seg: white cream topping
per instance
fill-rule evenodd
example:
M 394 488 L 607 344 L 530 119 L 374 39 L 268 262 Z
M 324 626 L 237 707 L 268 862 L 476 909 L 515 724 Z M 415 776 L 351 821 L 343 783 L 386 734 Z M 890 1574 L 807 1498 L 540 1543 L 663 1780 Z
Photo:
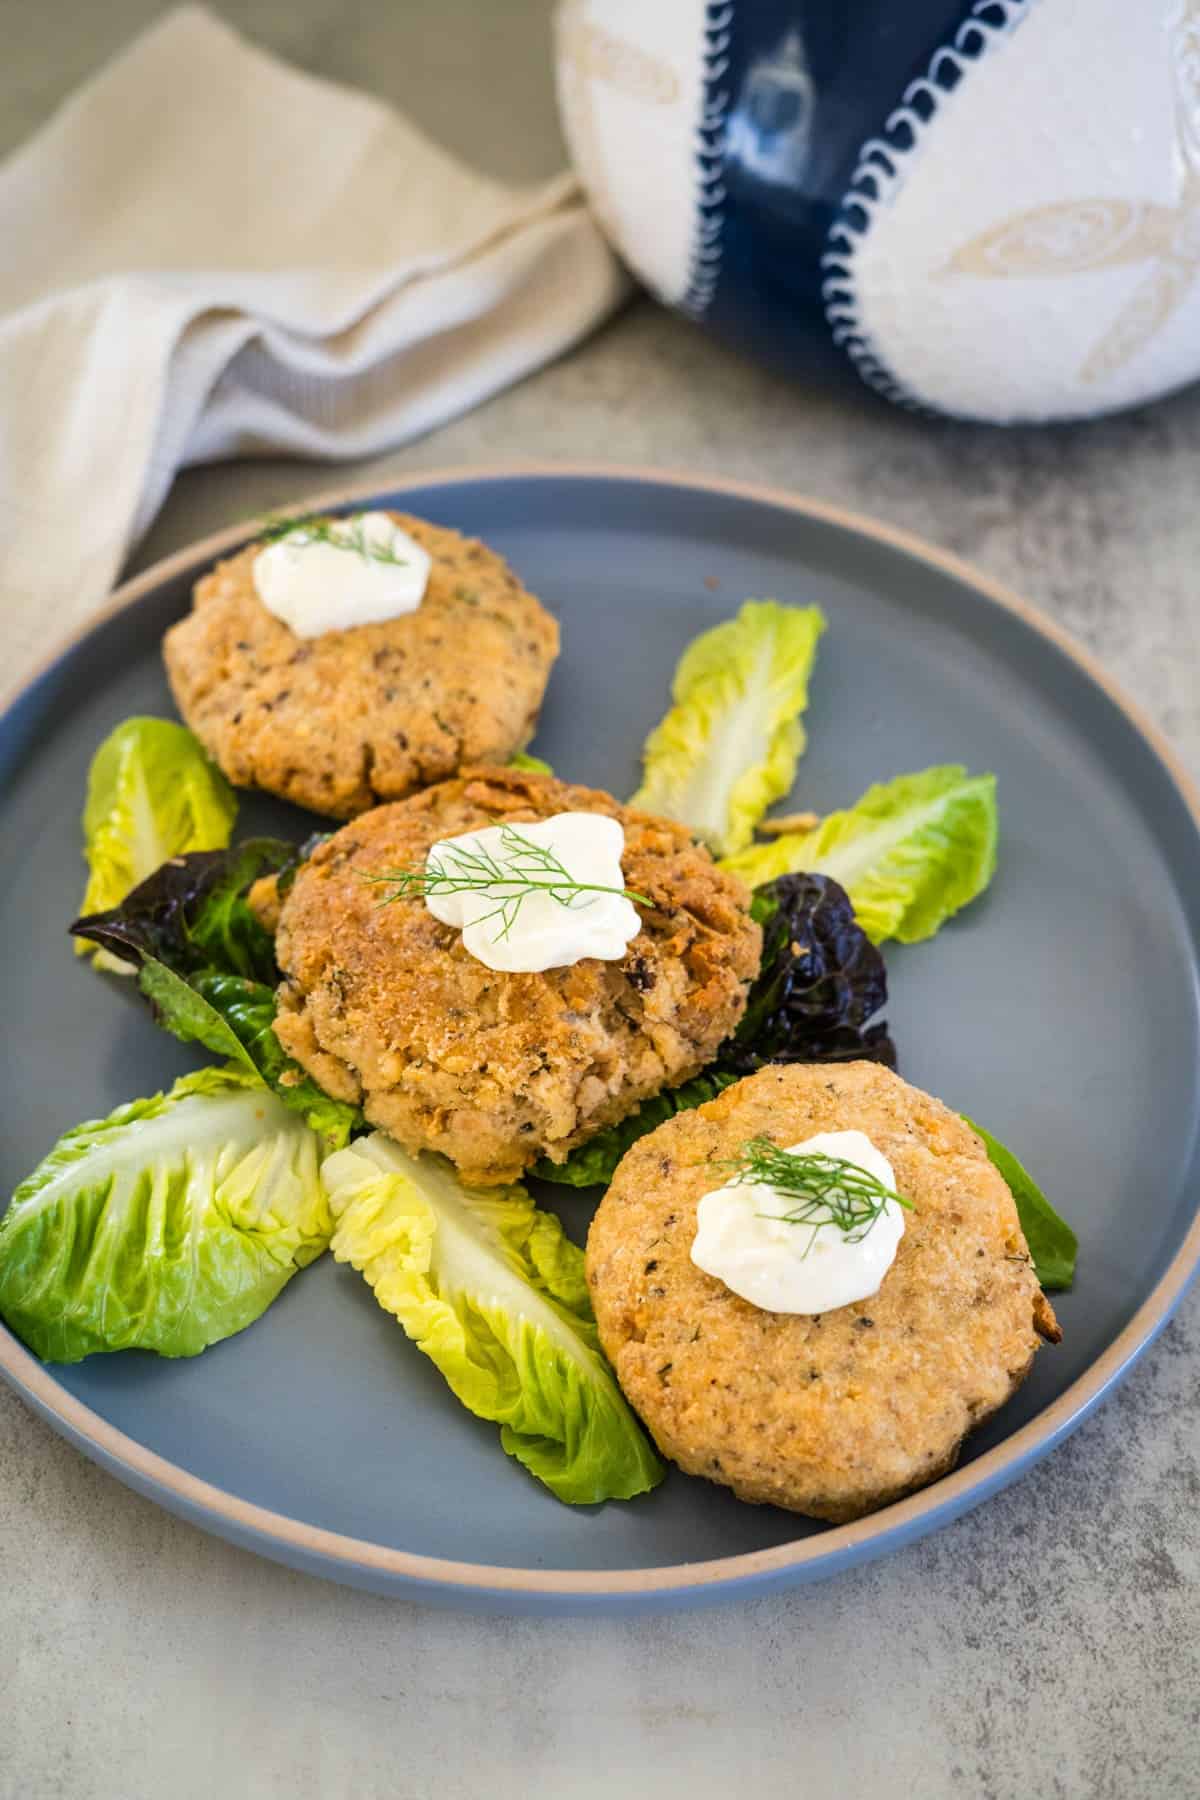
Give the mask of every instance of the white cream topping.
M 417 610 L 424 596 L 433 559 L 384 512 L 367 512 L 330 522 L 328 538 L 302 525 L 261 549 L 253 563 L 253 581 L 262 604 L 302 639 L 386 621 Z
M 796 1203 L 768 1183 L 729 1183 L 704 1195 L 698 1204 L 696 1233 L 691 1250 L 692 1262 L 752 1304 L 770 1312 L 817 1315 L 875 1295 L 891 1266 L 905 1228 L 903 1208 L 889 1199 L 865 1234 L 847 1234 L 832 1220 L 817 1225 L 789 1223 L 782 1218 Z M 789 1154 L 824 1154 L 852 1163 L 894 1192 L 896 1184 L 892 1165 L 862 1131 L 851 1130 L 820 1133 L 789 1148 Z
M 570 966 L 586 958 L 618 961 L 641 929 L 641 916 L 623 891 L 626 885 L 621 866 L 625 833 L 617 819 L 585 812 L 563 812 L 543 821 L 488 827 L 434 844 L 426 860 L 426 905 L 435 918 L 460 930 L 466 950 L 491 969 L 510 972 L 536 972 Z M 431 876 L 471 880 L 481 858 L 502 877 L 449 893 L 442 879 L 431 884 Z M 614 891 L 575 891 L 575 884 L 584 884 L 586 890 L 605 889 Z M 559 867 L 546 868 L 546 853 Z

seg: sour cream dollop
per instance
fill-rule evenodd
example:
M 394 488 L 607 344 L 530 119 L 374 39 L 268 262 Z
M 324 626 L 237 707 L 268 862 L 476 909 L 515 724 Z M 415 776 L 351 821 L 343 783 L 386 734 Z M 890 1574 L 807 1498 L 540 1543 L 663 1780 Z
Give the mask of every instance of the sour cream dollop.
M 867 1232 L 854 1242 L 832 1221 L 814 1226 L 785 1222 L 780 1216 L 795 1206 L 770 1183 L 728 1184 L 705 1194 L 698 1203 L 696 1233 L 691 1249 L 692 1262 L 758 1308 L 777 1313 L 818 1315 L 875 1295 L 892 1264 L 905 1228 L 903 1208 L 889 1199 Z M 825 1154 L 852 1163 L 895 1192 L 896 1184 L 892 1165 L 864 1132 L 850 1130 L 821 1133 L 788 1148 L 790 1154 Z
M 301 638 L 383 622 L 417 610 L 424 596 L 433 559 L 384 512 L 365 512 L 331 524 L 332 542 L 314 536 L 302 525 L 261 549 L 253 563 L 253 581 L 262 604 Z
M 437 919 L 460 930 L 466 950 L 490 969 L 511 972 L 538 972 L 572 965 L 584 959 L 619 960 L 641 929 L 641 915 L 622 891 L 626 885 L 621 865 L 625 839 L 621 823 L 604 815 L 566 811 L 543 821 L 488 827 L 436 843 L 429 852 L 424 868 L 454 875 L 470 871 L 464 855 L 489 858 L 512 878 L 457 892 L 426 892 L 425 905 Z M 514 832 L 525 843 L 556 858 L 573 883 L 616 890 L 612 892 L 581 892 L 565 898 L 529 887 L 529 881 L 550 882 L 561 878 L 537 869 L 537 857 L 515 845 Z

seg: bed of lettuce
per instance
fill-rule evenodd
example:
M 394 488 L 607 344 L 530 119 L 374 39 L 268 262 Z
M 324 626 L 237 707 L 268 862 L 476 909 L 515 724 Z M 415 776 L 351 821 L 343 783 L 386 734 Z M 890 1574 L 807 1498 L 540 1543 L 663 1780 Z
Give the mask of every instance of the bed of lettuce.
M 273 1031 L 279 976 L 272 937 L 248 902 L 252 884 L 270 875 L 283 893 L 311 846 L 255 837 L 232 846 L 235 797 L 194 738 L 173 721 L 135 717 L 114 730 L 94 757 L 83 819 L 89 877 L 75 941 L 106 971 L 133 976 L 159 1024 L 222 1060 L 170 1089 L 67 1132 L 16 1192 L 0 1225 L 0 1315 L 39 1357 L 56 1362 L 126 1348 L 187 1357 L 253 1323 L 294 1275 L 326 1251 L 357 1269 L 466 1408 L 499 1426 L 503 1448 L 567 1503 L 630 1498 L 657 1484 L 665 1471 L 599 1351 L 579 1250 L 523 1187 L 470 1190 L 440 1157 L 410 1155 L 369 1127 L 356 1106 L 327 1094 L 283 1049 Z M 896 1067 L 881 943 L 926 940 L 988 886 L 998 854 L 995 780 L 952 763 L 893 777 L 821 820 L 799 814 L 772 830 L 766 811 L 790 790 L 805 740 L 802 716 L 824 619 L 818 610 L 755 600 L 687 648 L 676 672 L 670 710 L 647 740 L 637 805 L 681 820 L 753 889 L 764 952 L 742 1022 L 705 1071 L 532 1173 L 545 1181 L 601 1188 L 635 1139 L 768 1062 L 872 1059 Z M 1045 1288 L 1071 1285 L 1077 1241 L 1012 1152 L 974 1125 L 1013 1194 L 1032 1260 Z

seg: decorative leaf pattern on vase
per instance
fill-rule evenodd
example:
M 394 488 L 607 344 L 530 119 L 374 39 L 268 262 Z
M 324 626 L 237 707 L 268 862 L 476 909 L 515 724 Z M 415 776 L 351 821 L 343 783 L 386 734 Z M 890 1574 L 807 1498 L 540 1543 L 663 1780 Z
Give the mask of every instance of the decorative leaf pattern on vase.
M 1176 205 L 1099 196 L 1041 205 L 1010 216 L 959 246 L 941 272 L 945 276 L 965 276 L 991 280 L 1036 277 L 1060 278 L 1100 269 L 1149 264 L 1148 274 L 1083 360 L 1078 377 L 1088 384 L 1100 382 L 1124 367 L 1163 329 L 1200 277 L 1200 0 L 1183 0 L 1171 32 L 1177 150 L 1184 175 Z

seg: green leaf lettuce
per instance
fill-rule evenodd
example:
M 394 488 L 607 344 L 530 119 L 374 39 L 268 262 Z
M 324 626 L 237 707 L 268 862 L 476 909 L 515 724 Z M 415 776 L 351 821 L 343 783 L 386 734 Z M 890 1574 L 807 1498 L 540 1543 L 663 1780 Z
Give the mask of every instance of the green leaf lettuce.
M 944 922 L 981 893 L 989 884 L 996 866 L 998 823 L 994 775 L 971 776 L 961 765 L 941 765 L 872 786 L 851 809 L 828 814 L 811 832 L 786 834 L 725 859 L 722 865 L 754 887 L 788 872 L 824 873 L 848 891 L 859 924 L 875 944 L 891 939 L 910 944 L 933 936 Z
M 273 1031 L 276 1009 L 275 986 L 279 979 L 272 937 L 249 906 L 246 893 L 258 877 L 273 874 L 286 884 L 303 852 L 282 841 L 260 838 L 220 851 L 186 854 L 171 859 L 108 912 L 78 920 L 71 929 L 99 944 L 109 955 L 137 965 L 139 986 L 151 1004 L 157 1021 L 182 1041 L 198 1043 L 266 1081 L 280 1099 L 322 1137 L 325 1150 L 341 1147 L 362 1120 L 357 1107 L 330 1097 L 283 1049 Z
M 771 804 L 789 791 L 806 738 L 799 716 L 807 705 L 809 678 L 825 621 L 819 607 L 793 608 L 770 600 L 750 601 L 734 617 L 697 637 L 680 658 L 672 685 L 673 706 L 644 745 L 644 782 L 629 804 L 685 823 L 717 854 L 730 854 L 749 844 L 755 827 Z
M 321 1140 L 324 1151 L 341 1148 L 364 1122 L 359 1107 L 332 1097 L 284 1051 L 273 1029 L 277 1008 L 275 988 L 223 972 L 205 971 L 192 978 L 191 991 L 221 1022 L 221 1043 L 206 1034 L 196 1033 L 207 1046 L 222 1054 L 235 1054 L 226 1044 L 225 1031 L 237 1042 L 239 1060 L 245 1059 L 288 1109 L 297 1112 Z M 178 1034 L 179 1016 L 161 997 L 155 1002 L 161 1019 Z M 209 1033 L 216 1033 L 211 1017 L 205 1017 Z M 143 990 L 147 989 L 148 970 L 142 971 Z
M 567 1239 L 556 1216 L 539 1210 L 523 1188 L 471 1189 L 460 1184 L 449 1164 L 434 1156 L 411 1157 L 378 1132 L 325 1160 L 322 1173 L 335 1219 L 333 1255 L 362 1272 L 381 1304 L 437 1367 L 458 1399 L 476 1416 L 500 1424 L 502 1447 L 562 1500 L 577 1505 L 635 1496 L 657 1485 L 664 1471 L 603 1359 L 587 1296 L 582 1252 Z
M 1038 1185 L 1013 1153 L 976 1122 L 963 1116 L 982 1141 L 990 1159 L 1007 1184 L 1013 1196 L 1022 1230 L 1041 1286 L 1050 1291 L 1070 1289 L 1074 1280 L 1078 1242 L 1076 1235 L 1051 1205 Z
M 665 1090 L 643 1102 L 632 1114 L 599 1132 L 574 1150 L 561 1163 L 542 1156 L 529 1172 L 536 1177 L 554 1184 L 582 1187 L 609 1184 L 620 1161 L 635 1142 L 678 1113 L 691 1110 L 715 1098 L 728 1086 L 740 1078 L 737 1072 L 711 1068 L 678 1087 Z
M 332 1222 L 320 1177 L 317 1137 L 251 1075 L 235 1069 L 206 1069 L 178 1081 L 169 1093 L 137 1101 L 67 1132 L 16 1191 L 0 1226 L 0 1317 L 43 1360 L 70 1363 L 94 1352 L 142 1348 L 170 1357 L 190 1356 L 246 1327 L 261 1315 L 295 1273 L 327 1248 Z

